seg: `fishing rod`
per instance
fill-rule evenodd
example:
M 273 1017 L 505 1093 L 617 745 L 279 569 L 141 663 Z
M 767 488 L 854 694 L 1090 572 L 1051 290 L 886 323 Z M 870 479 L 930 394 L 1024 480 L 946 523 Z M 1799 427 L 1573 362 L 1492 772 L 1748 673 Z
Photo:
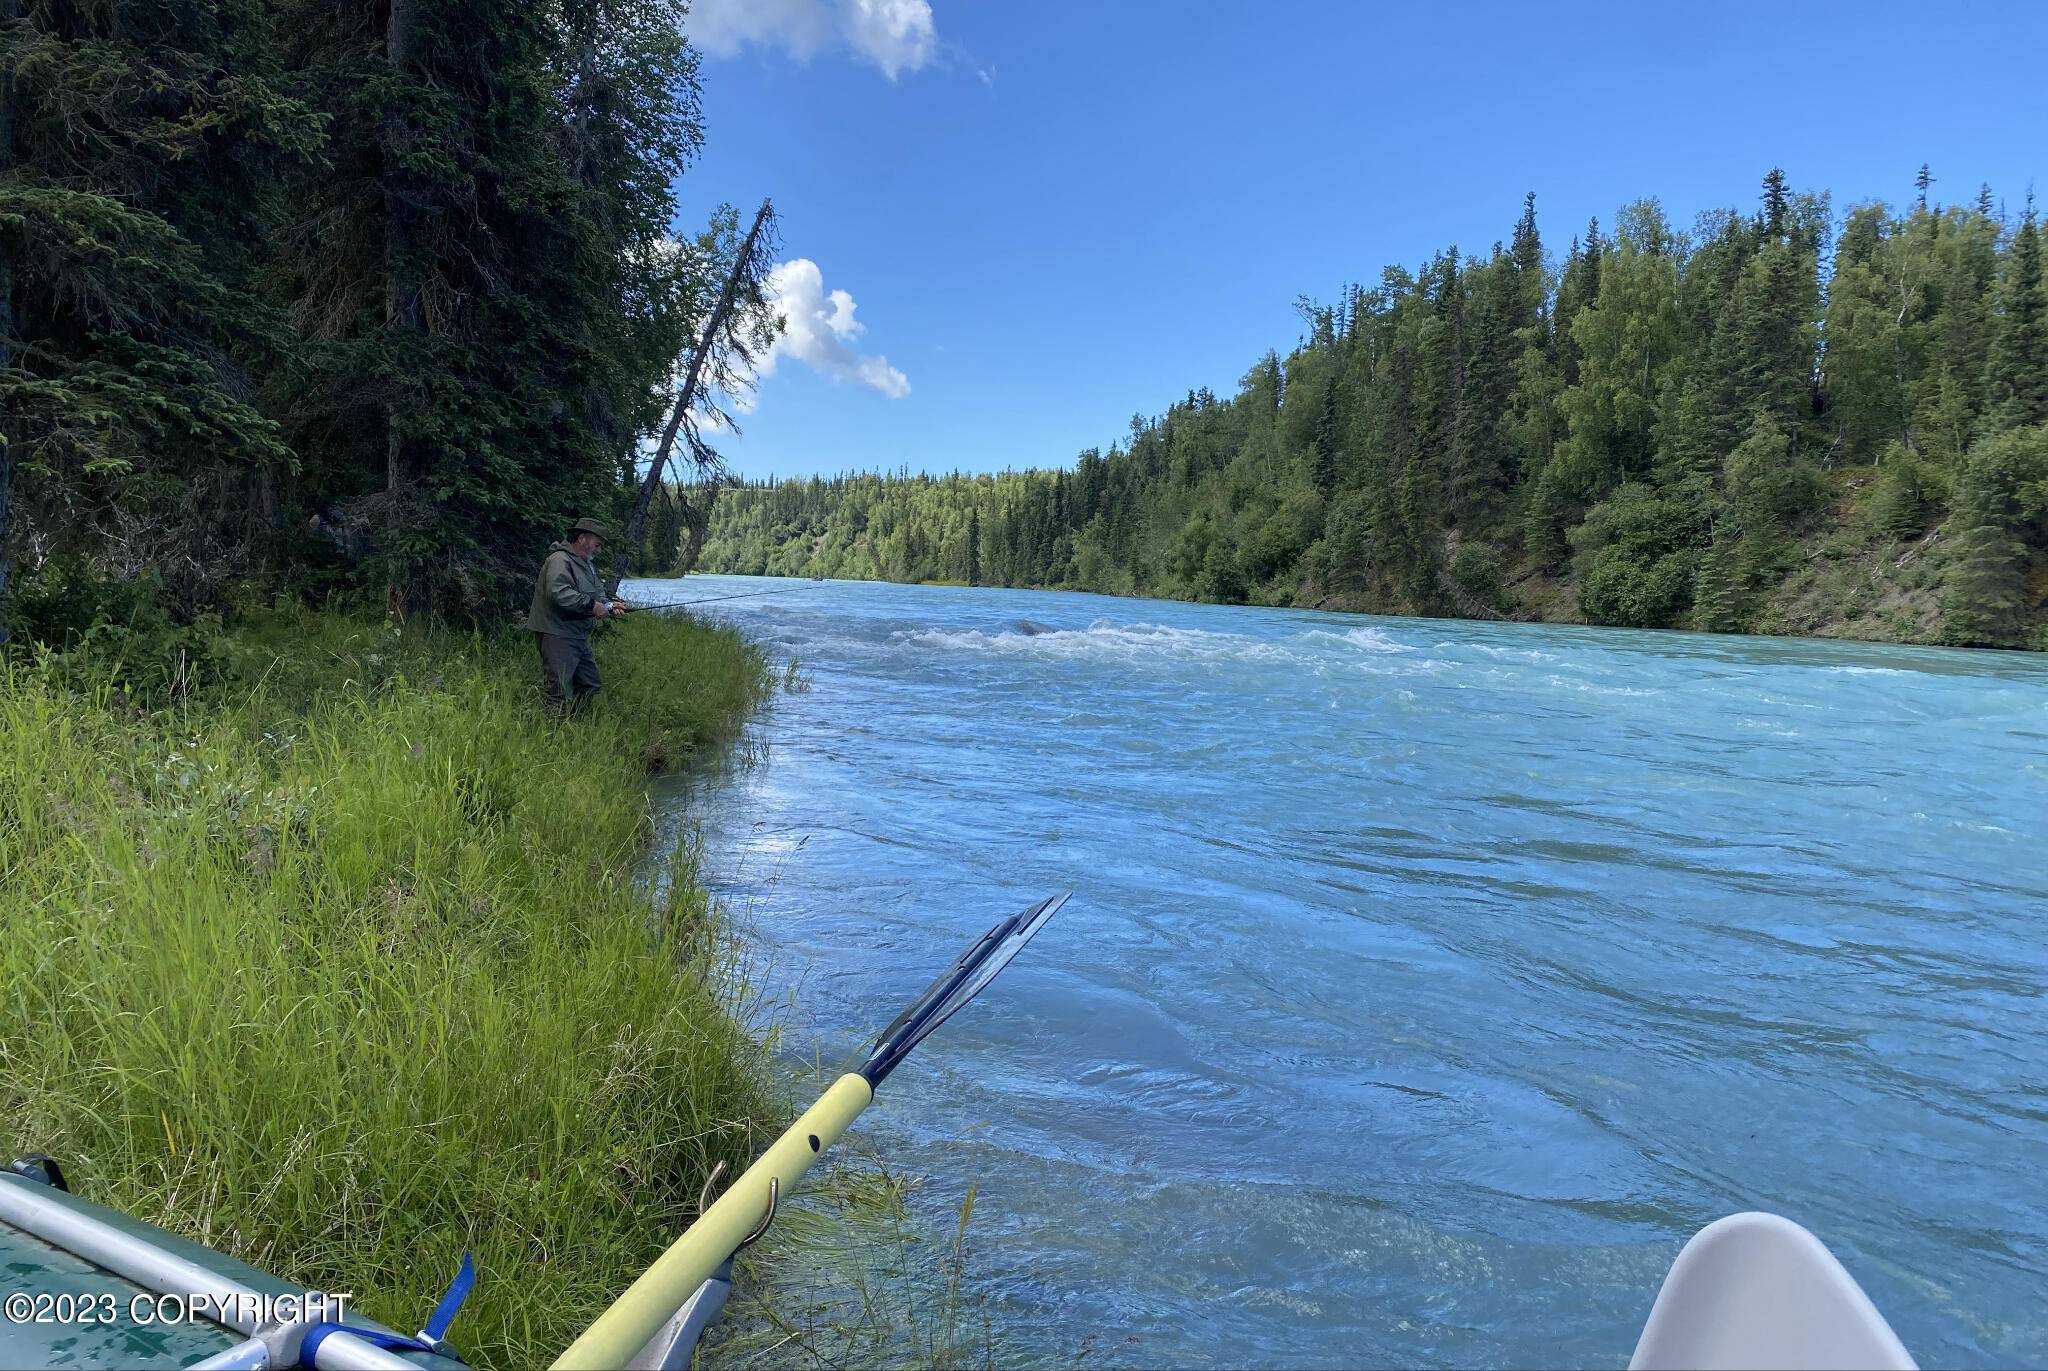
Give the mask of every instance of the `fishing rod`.
M 814 589 L 823 583 L 821 579 L 807 585 L 767 591 L 742 593 L 668 602 L 647 603 L 624 601 L 615 601 L 631 611 L 669 609 L 746 598 L 791 594 Z
M 733 1255 L 764 1232 L 782 1194 L 795 1184 L 829 1145 L 837 1141 L 874 1098 L 874 1091 L 917 1045 L 984 989 L 1070 897 L 1062 892 L 1004 920 L 987 931 L 873 1040 L 860 1065 L 845 1073 L 760 1156 L 554 1363 L 554 1371 L 577 1371 L 628 1366 L 684 1367 L 689 1364 L 698 1334 L 716 1317 L 729 1289 Z

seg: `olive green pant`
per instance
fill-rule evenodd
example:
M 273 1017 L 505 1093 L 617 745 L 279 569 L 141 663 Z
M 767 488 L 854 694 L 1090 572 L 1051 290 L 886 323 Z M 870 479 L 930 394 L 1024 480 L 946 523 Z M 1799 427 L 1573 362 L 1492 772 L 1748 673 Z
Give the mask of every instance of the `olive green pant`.
M 590 641 L 586 638 L 572 638 L 546 633 L 536 633 L 542 668 L 542 695 L 549 710 L 580 709 L 601 689 L 601 679 Z

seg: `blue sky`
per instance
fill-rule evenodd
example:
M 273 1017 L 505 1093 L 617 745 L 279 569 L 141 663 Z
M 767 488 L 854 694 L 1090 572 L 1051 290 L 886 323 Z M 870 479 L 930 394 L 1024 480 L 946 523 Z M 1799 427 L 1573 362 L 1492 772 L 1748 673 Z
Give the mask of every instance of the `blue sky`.
M 1508 234 L 1526 191 L 1534 190 L 1547 247 L 1558 255 L 1590 217 L 1653 194 L 1679 224 L 1716 205 L 1752 206 L 1762 173 L 1782 164 L 1796 188 L 1832 191 L 1837 209 L 1872 197 L 1904 202 L 1921 161 L 1933 165 L 1935 199 L 1969 199 L 1986 180 L 2015 212 L 2048 163 L 2048 4 L 1462 4 L 1199 4 L 986 0 L 696 0 L 691 35 L 702 49 L 708 148 L 680 184 L 686 228 L 723 200 L 747 207 L 772 195 L 783 222 L 785 272 L 794 326 L 738 435 L 720 442 L 733 471 L 754 477 L 865 469 L 981 470 L 1066 464 L 1197 386 L 1228 394 L 1257 355 L 1299 336 L 1293 304 L 1450 245 L 1480 253 Z

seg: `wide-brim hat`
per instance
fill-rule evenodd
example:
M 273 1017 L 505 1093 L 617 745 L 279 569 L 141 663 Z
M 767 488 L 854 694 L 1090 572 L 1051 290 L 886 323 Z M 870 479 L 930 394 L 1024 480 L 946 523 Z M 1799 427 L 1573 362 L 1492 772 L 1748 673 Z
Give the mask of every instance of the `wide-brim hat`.
M 611 536 L 608 527 L 599 521 L 588 518 L 583 518 L 576 521 L 571 527 L 569 531 L 571 537 L 581 534 L 587 533 L 610 542 Z

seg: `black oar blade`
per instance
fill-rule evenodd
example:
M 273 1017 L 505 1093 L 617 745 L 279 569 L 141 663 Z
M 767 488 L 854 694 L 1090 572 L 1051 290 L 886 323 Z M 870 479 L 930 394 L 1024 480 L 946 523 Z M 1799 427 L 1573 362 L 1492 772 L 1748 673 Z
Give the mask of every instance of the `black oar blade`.
M 968 979 L 937 1009 L 913 1042 L 927 1035 L 981 992 L 1027 944 L 1069 897 L 1069 893 L 1063 893 L 1042 902 L 1019 917 L 1014 926 L 979 964 Z
M 920 1020 L 933 1005 L 963 979 L 986 953 L 991 944 L 1007 933 L 1016 921 L 1014 916 L 992 928 L 966 950 L 943 972 L 903 1011 L 876 1035 L 872 1051 L 889 1042 L 914 1020 Z
M 984 989 L 1063 905 L 1072 892 L 1063 892 L 1003 921 L 988 931 L 881 1033 L 858 1073 L 877 1086 L 916 1045 Z

